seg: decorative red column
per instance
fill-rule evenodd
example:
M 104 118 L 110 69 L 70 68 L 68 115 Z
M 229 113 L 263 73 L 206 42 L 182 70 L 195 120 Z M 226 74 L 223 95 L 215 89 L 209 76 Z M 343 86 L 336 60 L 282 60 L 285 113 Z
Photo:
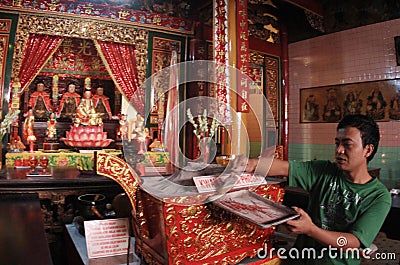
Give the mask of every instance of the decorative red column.
M 289 122 L 288 111 L 289 89 L 289 69 L 288 46 L 288 42 L 287 29 L 285 25 L 282 25 L 281 31 L 281 35 L 282 61 L 282 70 L 283 74 L 282 79 L 282 95 L 283 99 L 282 110 L 282 136 L 281 142 L 283 146 L 283 157 L 286 161 L 288 158 L 288 145 L 289 143 L 288 139 L 289 135 Z
M 227 0 L 214 0 L 213 4 L 214 10 L 214 55 L 216 66 L 216 96 L 218 104 L 217 108 L 217 117 L 223 125 L 231 123 L 230 106 L 230 99 L 229 90 L 227 86 L 228 74 L 227 75 L 228 57 L 228 4 Z
M 249 44 L 248 21 L 248 17 L 247 0 L 243 0 L 239 1 L 236 1 L 236 33 L 237 39 L 236 43 L 237 57 L 237 67 L 243 74 L 238 75 L 237 84 L 237 112 L 244 112 L 248 113 L 249 111 L 248 96 L 249 98 L 249 88 L 250 84 L 248 83 L 249 57 Z

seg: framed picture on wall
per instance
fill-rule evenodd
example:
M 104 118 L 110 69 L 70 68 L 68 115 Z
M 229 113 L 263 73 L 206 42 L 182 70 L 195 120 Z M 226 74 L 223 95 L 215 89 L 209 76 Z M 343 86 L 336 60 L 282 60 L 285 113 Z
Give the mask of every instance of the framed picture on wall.
M 371 117 L 375 120 L 380 121 L 400 120 L 400 79 L 394 79 L 390 80 L 384 80 L 360 83 L 318 87 L 301 89 L 300 92 L 300 122 L 305 123 L 332 122 L 339 122 L 344 115 L 353 114 L 363 114 Z

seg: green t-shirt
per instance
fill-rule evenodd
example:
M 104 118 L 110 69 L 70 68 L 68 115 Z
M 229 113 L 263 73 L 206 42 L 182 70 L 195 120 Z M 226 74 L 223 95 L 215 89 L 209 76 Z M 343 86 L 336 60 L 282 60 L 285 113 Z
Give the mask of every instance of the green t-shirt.
M 351 233 L 357 237 L 361 244 L 361 248 L 369 247 L 372 243 L 380 229 L 391 207 L 391 197 L 386 187 L 376 178 L 365 184 L 356 184 L 344 177 L 343 172 L 337 167 L 335 163 L 328 161 L 319 161 L 299 162 L 289 161 L 289 186 L 294 186 L 303 188 L 310 193 L 308 207 L 306 210 L 316 225 L 326 230 Z M 324 259 L 313 259 L 301 261 L 301 264 L 360 264 L 360 259 L 352 259 L 352 255 L 345 256 L 345 249 L 341 254 L 339 249 L 336 253 L 339 258 L 333 259 L 334 256 L 328 253 L 328 249 L 325 245 Z M 304 235 L 299 235 L 294 246 L 298 250 L 305 248 L 314 248 L 317 254 L 321 252 L 324 246 L 315 240 Z

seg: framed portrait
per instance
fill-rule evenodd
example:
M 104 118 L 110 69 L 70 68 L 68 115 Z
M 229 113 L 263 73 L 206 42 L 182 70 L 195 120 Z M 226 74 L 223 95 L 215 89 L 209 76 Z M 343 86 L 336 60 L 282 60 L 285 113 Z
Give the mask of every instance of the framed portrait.
M 385 80 L 339 85 L 319 87 L 300 89 L 300 122 L 305 123 L 332 122 L 339 122 L 343 116 L 350 114 L 363 114 L 369 116 L 375 120 L 380 121 L 400 120 L 400 79 L 394 79 L 390 80 Z

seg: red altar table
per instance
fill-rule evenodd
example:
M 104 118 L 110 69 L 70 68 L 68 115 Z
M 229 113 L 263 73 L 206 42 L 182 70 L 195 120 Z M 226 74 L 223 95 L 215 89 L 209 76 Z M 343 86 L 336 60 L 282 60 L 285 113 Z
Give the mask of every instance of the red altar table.
M 172 196 L 170 191 L 164 193 L 162 189 L 163 176 L 143 177 L 139 179 L 136 173 L 123 160 L 108 154 L 99 154 L 97 160 L 97 169 L 98 173 L 113 179 L 121 185 L 129 197 L 134 210 L 132 211 L 136 253 L 142 255 L 148 264 L 235 264 L 247 257 L 254 257 L 259 249 L 271 240 L 275 227 L 263 229 L 238 217 L 232 215 L 204 201 L 211 194 L 200 194 L 195 190 L 186 189 L 182 191 L 176 191 Z M 279 182 L 269 182 L 253 189 L 257 193 L 271 200 L 281 203 L 283 199 L 284 191 Z M 161 190 L 156 194 L 149 192 L 147 188 L 157 189 L 158 184 Z

